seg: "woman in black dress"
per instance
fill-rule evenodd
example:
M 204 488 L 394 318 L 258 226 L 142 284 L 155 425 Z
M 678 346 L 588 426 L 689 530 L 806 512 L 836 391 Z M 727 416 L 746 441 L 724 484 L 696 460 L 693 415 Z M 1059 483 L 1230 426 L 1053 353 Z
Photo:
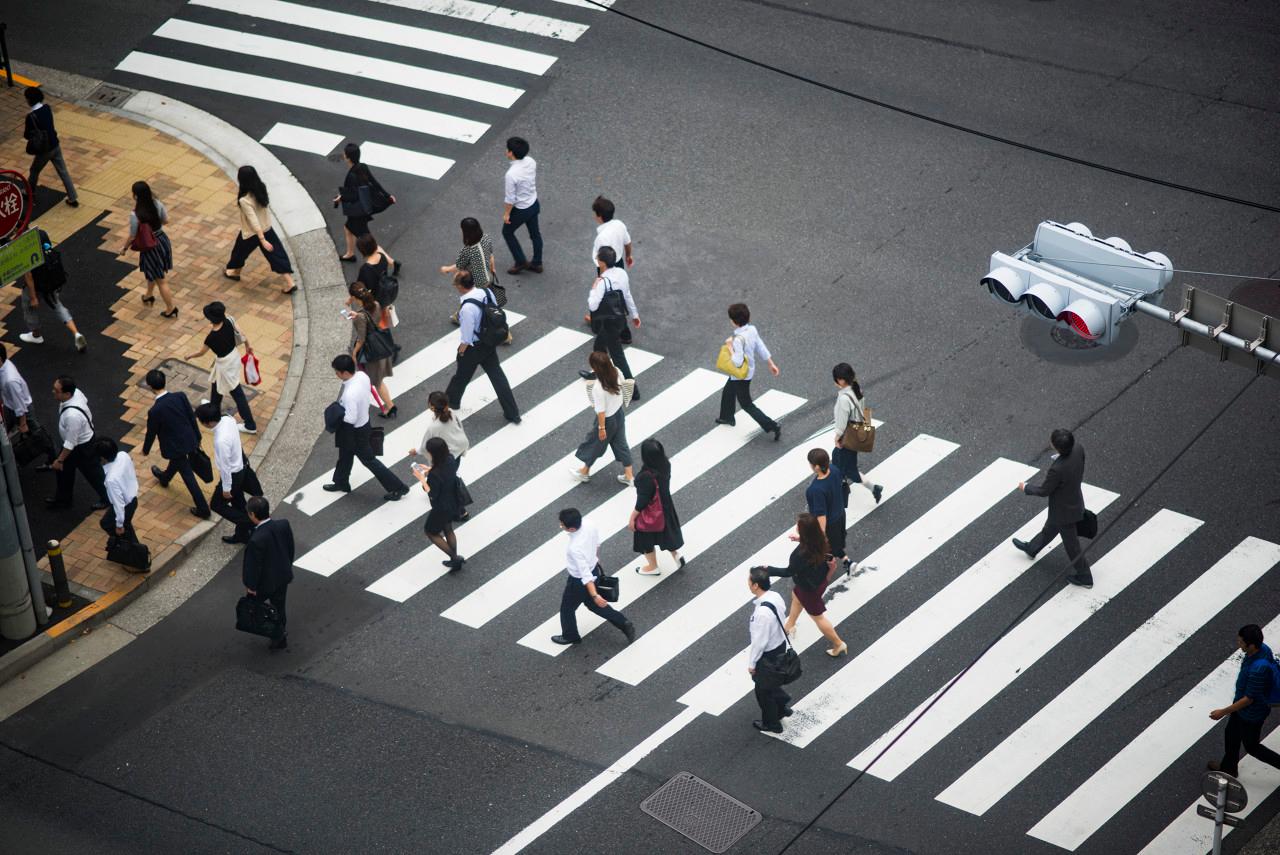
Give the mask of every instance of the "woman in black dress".
M 434 436 L 425 445 L 424 451 L 430 461 L 429 465 L 413 463 L 413 472 L 429 496 L 431 509 L 425 520 L 424 530 L 431 542 L 448 555 L 448 559 L 441 563 L 453 571 L 460 570 L 466 560 L 457 553 L 457 543 L 452 524 L 460 509 L 457 487 L 456 462 L 444 440 Z
M 796 623 L 802 610 L 808 613 L 819 630 L 832 646 L 826 650 L 827 656 L 836 657 L 847 654 L 848 646 L 841 639 L 827 616 L 823 597 L 836 566 L 823 530 L 816 517 L 807 513 L 800 513 L 797 519 L 797 535 L 792 537 L 799 542 L 791 555 L 787 567 L 765 567 L 770 577 L 789 577 L 793 579 L 792 601 L 784 628 L 789 638 L 793 635 Z
M 660 575 L 656 555 L 657 548 L 665 549 L 680 568 L 685 565 L 685 559 L 677 553 L 684 543 L 679 520 L 670 492 L 670 465 L 661 442 L 654 438 L 648 438 L 641 443 L 642 470 L 633 478 L 637 496 L 635 507 L 631 513 L 628 526 L 633 532 L 633 550 L 646 558 L 646 566 L 635 570 L 641 575 L 653 576 Z M 642 522 L 638 525 L 641 514 L 654 502 L 655 496 L 661 504 L 661 530 L 642 530 L 649 527 Z
M 360 162 L 360 147 L 353 143 L 348 143 L 344 148 L 344 159 L 349 168 L 343 183 L 333 200 L 335 207 L 341 203 L 342 212 L 346 218 L 344 225 L 346 252 L 340 259 L 345 262 L 355 262 L 356 238 L 369 232 L 368 224 L 373 219 L 373 211 L 366 206 L 374 194 L 385 197 L 393 205 L 396 198 L 385 192 L 368 167 Z M 360 187 L 367 187 L 367 198 L 361 200 Z

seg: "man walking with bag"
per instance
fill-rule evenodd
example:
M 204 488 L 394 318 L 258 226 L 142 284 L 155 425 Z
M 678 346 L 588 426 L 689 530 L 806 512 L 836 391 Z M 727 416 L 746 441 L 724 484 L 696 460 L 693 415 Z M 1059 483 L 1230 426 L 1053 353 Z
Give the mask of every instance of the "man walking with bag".
M 792 714 L 790 695 L 783 688 L 777 667 L 785 654 L 788 644 L 783 628 L 781 615 L 787 610 L 778 592 L 772 592 L 768 569 L 764 567 L 753 567 L 749 569 L 748 586 L 754 598 L 749 626 L 750 644 L 748 655 L 748 671 L 753 679 L 755 697 L 761 711 L 761 718 L 751 723 L 758 732 L 783 733 L 781 719 Z
M 1058 454 L 1039 484 L 1019 483 L 1018 490 L 1028 495 L 1048 497 L 1048 518 L 1042 529 L 1029 543 L 1013 538 L 1012 544 L 1032 558 L 1059 534 L 1070 562 L 1071 574 L 1066 578 L 1071 584 L 1091 589 L 1093 582 L 1090 567 L 1081 549 L 1077 532 L 1077 524 L 1084 518 L 1086 510 L 1082 492 L 1082 485 L 1085 462 L 1085 451 L 1068 429 L 1056 429 L 1051 434 L 1050 443 Z
M 1238 648 L 1244 653 L 1234 691 L 1235 701 L 1229 706 L 1211 711 L 1208 715 L 1215 721 L 1229 717 L 1224 734 L 1225 751 L 1221 762 L 1210 761 L 1207 765 L 1210 771 L 1220 771 L 1239 777 L 1238 764 L 1242 745 L 1246 753 L 1271 766 L 1280 768 L 1280 755 L 1261 743 L 1261 730 L 1270 712 L 1270 703 L 1279 693 L 1277 683 L 1280 671 L 1269 646 L 1263 643 L 1263 631 L 1256 623 L 1240 628 L 1236 641 Z
M 477 368 L 482 368 L 490 380 L 506 420 L 516 424 L 521 423 L 521 416 L 508 380 L 501 368 L 496 347 L 506 341 L 509 328 L 492 292 L 487 289 L 475 289 L 470 271 L 460 271 L 455 275 L 453 283 L 460 299 L 459 318 L 460 331 L 455 373 L 446 388 L 450 409 L 460 409 L 463 395 Z
M 230 544 L 246 544 L 253 528 L 246 511 L 246 493 L 261 497 L 262 491 L 256 475 L 251 469 L 243 452 L 238 425 L 234 418 L 222 412 L 211 403 L 204 403 L 195 410 L 199 422 L 213 433 L 214 461 L 219 473 L 219 479 L 209 500 L 210 509 L 235 525 L 234 535 L 222 535 L 222 542 Z
M 621 339 L 622 334 L 627 328 L 628 318 L 637 329 L 641 323 L 629 286 L 629 278 L 626 270 L 615 266 L 616 257 L 612 247 L 602 246 L 597 251 L 597 263 L 598 275 L 591 287 L 588 297 L 588 319 L 595 334 L 594 351 L 608 353 L 615 366 L 622 372 L 624 379 L 634 379 L 626 358 Z M 638 385 L 632 393 L 632 400 L 640 400 Z
M 596 583 L 603 572 L 598 560 L 598 552 L 600 541 L 599 531 L 593 523 L 584 520 L 577 508 L 567 508 L 559 511 L 559 525 L 569 536 L 566 552 L 566 569 L 568 574 L 560 608 L 561 634 L 552 637 L 552 642 L 561 645 L 579 644 L 582 640 L 578 630 L 575 613 L 578 607 L 583 604 L 592 612 L 610 622 L 623 633 L 629 643 L 637 637 L 635 627 L 624 614 L 612 608 L 601 594 Z
M 287 588 L 293 579 L 292 567 L 295 556 L 295 546 L 291 528 L 287 520 L 271 519 L 269 502 L 259 495 L 249 499 L 246 506 L 249 519 L 253 526 L 243 557 L 242 580 L 247 596 L 265 602 L 274 608 L 277 614 L 281 631 L 279 637 L 272 640 L 268 649 L 275 650 L 288 648 L 287 633 L 286 602 Z
M 159 438 L 161 456 L 169 463 L 164 471 L 152 464 L 150 471 L 162 487 L 167 487 L 175 474 L 179 475 L 190 494 L 194 504 L 189 513 L 201 519 L 207 519 L 212 513 L 199 485 L 190 458 L 201 448 L 201 440 L 195 414 L 184 392 L 166 392 L 166 375 L 158 369 L 151 369 L 145 377 L 147 385 L 156 395 L 155 402 L 148 413 L 147 427 L 142 450 L 144 456 L 148 456 L 155 440 Z
M 322 490 L 329 492 L 350 492 L 351 488 L 349 479 L 354 460 L 358 459 L 374 476 L 386 491 L 384 501 L 396 501 L 408 493 L 408 486 L 395 475 L 377 458 L 370 441 L 372 430 L 369 419 L 369 412 L 372 402 L 372 387 L 368 375 L 359 370 L 350 354 L 341 354 L 332 360 L 331 367 L 342 383 L 339 401 L 343 416 L 335 426 L 335 443 L 339 452 L 332 483 L 323 485 Z
M 42 265 L 24 275 L 25 288 L 21 301 L 24 321 L 29 331 L 18 336 L 25 343 L 40 345 L 44 343 L 38 309 L 42 302 L 48 306 L 73 335 L 74 346 L 78 352 L 84 353 L 87 349 L 87 340 L 79 330 L 69 310 L 62 301 L 62 289 L 68 279 L 60 252 L 54 249 L 51 237 L 42 228 L 38 232 L 45 260 Z
M 32 193 L 37 189 L 39 176 L 45 165 L 52 162 L 64 185 L 66 193 L 65 203 L 71 207 L 78 207 L 77 193 L 63 158 L 51 108 L 44 103 L 44 94 L 39 87 L 33 86 L 25 88 L 24 97 L 30 109 L 25 119 L 23 137 L 27 140 L 26 151 L 33 156 L 28 178 Z
M 55 497 L 44 500 L 49 508 L 67 508 L 71 506 L 76 470 L 80 471 L 98 496 L 98 501 L 91 506 L 93 510 L 104 510 L 108 505 L 103 469 L 93 448 L 94 431 L 92 417 L 87 399 L 71 377 L 64 375 L 54 380 L 53 387 L 54 398 L 59 401 L 58 429 L 63 445 L 49 466 L 58 474 Z

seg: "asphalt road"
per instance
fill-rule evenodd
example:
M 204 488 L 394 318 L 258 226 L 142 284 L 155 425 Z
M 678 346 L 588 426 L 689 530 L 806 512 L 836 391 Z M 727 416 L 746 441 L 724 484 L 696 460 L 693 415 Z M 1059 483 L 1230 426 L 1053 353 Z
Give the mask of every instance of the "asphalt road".
M 448 333 L 450 294 L 434 267 L 454 260 L 458 217 L 471 214 L 497 232 L 504 137 L 527 136 L 539 161 L 547 272 L 511 288 L 519 348 L 581 316 L 592 197 L 609 194 L 635 238 L 634 288 L 644 322 L 635 344 L 664 357 L 642 380 L 649 398 L 714 358 L 729 301 L 746 300 L 783 373 L 756 390 L 781 389 L 806 401 L 783 422 L 787 449 L 830 421 L 830 363 L 853 361 L 884 427 L 875 463 L 926 433 L 960 447 L 850 533 L 855 556 L 879 548 L 999 457 L 1041 467 L 1052 427 L 1070 426 L 1089 450 L 1088 481 L 1117 493 L 1092 556 L 1105 554 L 1163 508 L 1204 521 L 1196 532 L 895 782 L 863 778 L 789 852 L 1063 852 L 1025 833 L 1229 654 L 1236 627 L 1280 615 L 1274 568 L 1187 632 L 1185 640 L 981 818 L 933 798 L 1248 536 L 1276 540 L 1277 384 L 1188 348 L 1150 319 L 1132 320 L 1113 349 L 1078 353 L 1051 343 L 1047 328 L 994 304 L 977 285 L 991 251 L 1024 246 L 1039 220 L 1077 221 L 1171 256 L 1179 268 L 1276 277 L 1276 214 L 1106 173 L 939 127 L 761 70 L 607 14 L 531 0 L 519 8 L 591 23 L 511 110 L 472 113 L 493 126 L 476 144 L 444 149 L 457 162 L 440 182 L 393 175 L 402 202 L 375 224 L 380 239 L 405 265 L 397 335 L 411 352 Z M 116 655 L 0 726 L 6 785 L 0 816 L 24 851 L 64 851 L 92 839 L 100 851 L 488 852 L 499 846 L 684 709 L 677 699 L 745 645 L 745 614 L 735 614 L 636 688 L 596 672 L 622 645 L 607 627 L 555 660 L 514 643 L 557 608 L 560 580 L 548 581 L 478 631 L 439 615 L 555 534 L 553 508 L 531 515 L 457 574 L 398 604 L 363 589 L 425 547 L 420 533 L 405 527 L 328 579 L 301 572 L 290 594 L 291 652 L 274 657 L 229 629 L 239 570 L 233 566 L 170 617 Z M 1279 12 L 1265 4 L 926 3 L 879 9 L 820 3 L 620 0 L 619 8 L 767 63 L 938 118 L 1115 167 L 1273 205 L 1280 199 Z M 902 646 L 902 672 L 804 750 L 758 736 L 749 697 L 718 716 L 703 714 L 531 847 L 536 852 L 702 852 L 637 809 L 636 805 L 681 769 L 703 778 L 765 815 L 737 851 L 778 852 L 855 774 L 845 763 L 948 680 L 1051 581 L 1057 560 L 1038 564 L 932 647 Z M 1015 493 L 1011 492 L 839 627 L 855 656 L 1023 525 L 1041 506 Z M 744 524 L 628 611 L 643 633 L 785 529 L 799 506 L 795 495 L 743 504 Z M 1197 796 L 1203 761 L 1220 753 L 1220 729 L 1210 730 L 1076 851 L 1136 853 Z M 62 32 L 26 33 L 47 62 L 102 75 L 132 48 L 172 10 L 148 8 L 146 28 L 85 4 L 75 10 L 113 35 L 107 55 L 69 52 Z M 297 109 L 117 73 L 110 78 L 187 99 L 261 136 L 274 121 L 332 121 Z M 578 417 L 475 484 L 478 512 L 555 464 L 579 439 Z M 677 493 L 686 522 L 778 457 L 779 447 L 758 438 Z M 285 505 L 303 551 L 378 509 L 376 484 L 311 517 Z M 322 202 L 342 175 L 325 157 L 282 151 L 282 157 Z M 708 400 L 661 432 L 668 449 L 681 450 L 707 433 L 715 408 Z M 580 352 L 516 390 L 526 412 L 570 381 Z M 404 8 L 327 0 L 320 6 L 405 23 L 428 17 Z M 838 669 L 812 647 L 798 699 Z M 1278 807 L 1271 797 L 1227 841 L 1231 852 Z M 332 466 L 333 448 L 321 438 L 298 487 Z M 600 477 L 570 495 L 585 509 L 614 494 Z M 473 443 L 502 425 L 492 406 L 468 421 Z M 1180 275 L 1176 281 L 1228 295 L 1239 280 Z M 400 397 L 402 412 L 418 413 L 437 378 Z M 250 74 L 284 73 L 271 59 L 244 59 Z M 617 566 L 632 555 L 620 536 L 603 553 Z M 441 28 L 479 37 L 482 25 L 442 22 Z M 487 35 L 520 46 L 543 43 L 528 35 Z M 179 17 L 223 23 L 194 6 Z M 410 132 L 376 129 L 406 147 Z

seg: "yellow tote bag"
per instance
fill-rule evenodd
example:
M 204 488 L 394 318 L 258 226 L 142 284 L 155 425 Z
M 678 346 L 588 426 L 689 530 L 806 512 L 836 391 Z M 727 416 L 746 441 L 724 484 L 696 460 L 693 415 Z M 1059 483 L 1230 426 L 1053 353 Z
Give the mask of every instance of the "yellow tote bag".
M 721 348 L 715 364 L 716 369 L 725 373 L 736 379 L 742 380 L 746 378 L 750 366 L 745 354 L 741 365 L 735 365 L 732 359 L 732 349 L 731 344 L 724 344 Z

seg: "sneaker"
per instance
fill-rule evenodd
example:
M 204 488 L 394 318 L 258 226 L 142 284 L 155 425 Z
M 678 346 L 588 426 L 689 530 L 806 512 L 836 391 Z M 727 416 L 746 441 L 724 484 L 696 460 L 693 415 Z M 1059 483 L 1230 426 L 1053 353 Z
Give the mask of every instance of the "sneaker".
M 628 478 L 624 475 L 621 474 L 617 476 L 618 482 L 628 487 L 633 486 L 633 480 Z
M 591 475 L 582 473 L 579 467 L 571 465 L 569 471 L 573 479 L 580 483 L 588 483 Z
M 258 434 L 256 428 L 251 429 L 247 427 L 242 423 L 238 423 L 237 427 L 240 433 L 252 435 Z
M 31 333 L 22 333 L 19 337 L 21 341 L 32 344 L 43 344 L 44 340 L 42 336 L 38 336 Z
M 87 341 L 84 335 L 79 333 L 75 333 L 74 338 L 74 342 L 76 350 L 82 353 L 87 350 Z

